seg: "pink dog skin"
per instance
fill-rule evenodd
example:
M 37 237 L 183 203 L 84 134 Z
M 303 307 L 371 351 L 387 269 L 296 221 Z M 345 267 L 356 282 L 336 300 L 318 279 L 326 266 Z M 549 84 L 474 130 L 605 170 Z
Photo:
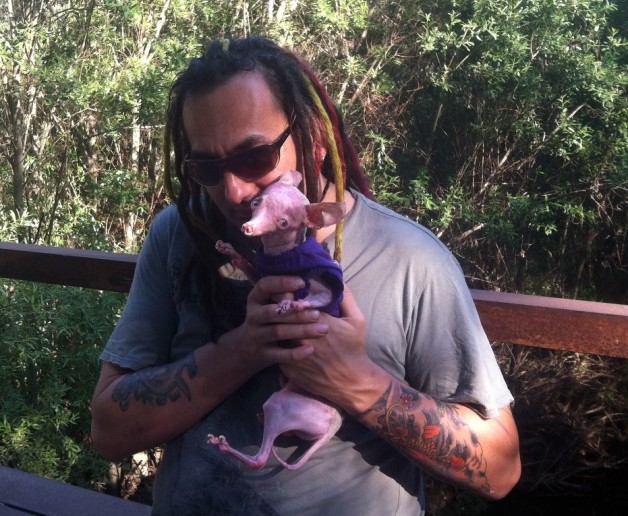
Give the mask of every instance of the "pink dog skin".
M 342 422 L 339 411 L 323 399 L 313 396 L 289 380 L 281 389 L 270 396 L 263 406 L 264 434 L 259 452 L 253 456 L 245 454 L 231 447 L 224 436 L 208 435 L 208 443 L 217 446 L 222 452 L 233 456 L 252 468 L 264 468 L 272 451 L 278 462 L 287 469 L 294 470 L 300 468 L 315 452 L 335 435 Z M 260 236 L 265 254 L 278 255 L 292 249 L 302 242 L 307 228 L 318 228 L 334 224 L 345 216 L 344 203 L 322 203 L 310 204 L 307 198 L 296 188 L 301 181 L 301 174 L 296 171 L 288 171 L 282 175 L 278 181 L 271 184 L 251 203 L 253 218 L 242 226 L 242 231 L 248 236 Z M 311 279 L 310 293 L 301 300 L 280 300 L 277 309 L 277 313 L 321 307 L 330 303 L 331 297 L 330 289 L 315 279 Z M 273 445 L 276 438 L 283 433 L 297 436 L 305 440 L 313 441 L 312 445 L 294 464 L 289 464 L 278 457 Z M 219 241 L 216 246 L 218 251 L 231 257 L 233 265 L 243 271 L 252 282 L 258 281 L 258 275 L 252 265 L 236 252 L 230 244 Z

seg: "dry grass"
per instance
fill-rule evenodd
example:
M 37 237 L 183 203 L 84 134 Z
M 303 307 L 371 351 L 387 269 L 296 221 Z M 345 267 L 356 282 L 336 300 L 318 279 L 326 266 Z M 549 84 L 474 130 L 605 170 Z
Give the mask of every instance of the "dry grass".
M 628 515 L 628 377 L 628 360 L 500 344 L 495 349 L 501 368 L 516 399 L 514 410 L 521 440 L 522 474 L 520 482 L 504 501 L 489 503 L 455 489 L 433 483 L 428 489 L 431 503 L 428 514 L 434 516 L 474 515 L 533 514 L 537 516 L 566 514 L 588 516 Z
M 515 346 L 502 345 L 496 350 L 502 368 L 516 400 L 514 412 L 520 432 L 523 472 L 518 488 L 524 491 L 551 494 L 583 493 L 592 489 L 601 472 L 619 468 L 628 462 L 628 360 Z

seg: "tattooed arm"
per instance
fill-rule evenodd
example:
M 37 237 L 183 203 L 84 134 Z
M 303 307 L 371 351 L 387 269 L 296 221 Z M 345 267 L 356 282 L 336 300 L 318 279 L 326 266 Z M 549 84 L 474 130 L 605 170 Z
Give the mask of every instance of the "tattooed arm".
M 488 498 L 497 499 L 505 496 L 519 479 L 520 467 L 518 435 L 510 409 L 503 408 L 497 418 L 484 419 L 466 405 L 440 402 L 397 379 L 371 360 L 364 350 L 364 319 L 348 288 L 341 306 L 342 318 L 330 319 L 330 328 L 328 336 L 312 343 L 315 350 L 308 360 L 282 365 L 282 369 L 287 376 L 305 389 L 331 400 L 428 472 L 447 481 L 472 490 Z
M 210 343 L 201 347 L 191 354 L 176 362 L 161 366 L 147 368 L 135 372 L 104 362 L 92 402 L 92 436 L 95 447 L 102 456 L 110 460 L 118 460 L 139 451 L 164 443 L 180 434 L 200 419 L 232 392 L 253 373 L 241 364 L 234 353 L 226 352 L 225 346 Z
M 387 388 L 366 411 L 356 415 L 358 419 L 396 447 L 400 451 L 434 475 L 472 490 L 488 498 L 499 499 L 506 495 L 518 480 L 520 473 L 517 432 L 510 409 L 503 409 L 498 417 L 485 420 L 465 405 L 440 402 L 417 391 L 399 380 L 389 379 Z
M 115 460 L 166 442 L 179 435 L 200 420 L 256 373 L 274 363 L 301 359 L 311 352 L 311 348 L 286 349 L 273 343 L 280 340 L 309 338 L 313 339 L 327 332 L 327 325 L 318 323 L 319 315 L 317 311 L 306 311 L 279 316 L 275 310 L 276 305 L 268 304 L 270 297 L 281 293 L 292 292 L 304 286 L 301 279 L 287 277 L 268 277 L 258 282 L 249 296 L 246 321 L 239 327 L 225 334 L 215 343 L 208 343 L 176 362 L 133 371 L 104 362 L 92 402 L 92 439 L 97 450 L 107 459 Z

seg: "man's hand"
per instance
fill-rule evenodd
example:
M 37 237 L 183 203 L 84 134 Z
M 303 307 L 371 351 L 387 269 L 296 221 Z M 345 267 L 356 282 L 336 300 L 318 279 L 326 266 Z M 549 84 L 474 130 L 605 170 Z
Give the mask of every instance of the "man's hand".
M 304 282 L 300 277 L 286 276 L 267 276 L 257 282 L 248 297 L 247 303 L 246 318 L 242 325 L 224 334 L 217 340 L 220 346 L 231 347 L 247 367 L 256 372 L 275 363 L 284 363 L 302 359 L 312 354 L 314 350 L 312 346 L 306 343 L 295 348 L 283 347 L 277 343 L 288 341 L 308 342 L 312 339 L 316 339 L 328 334 L 329 326 L 326 321 L 322 321 L 320 312 L 315 309 L 292 310 L 285 313 L 277 310 L 278 305 L 274 300 L 284 298 L 304 287 Z
M 322 313 L 319 320 L 329 325 L 329 332 L 315 339 L 304 339 L 300 341 L 301 346 L 313 349 L 312 353 L 304 360 L 281 362 L 281 369 L 287 377 L 306 390 L 325 398 L 351 413 L 358 412 L 367 408 L 368 400 L 379 394 L 373 389 L 372 376 L 382 371 L 368 357 L 365 347 L 365 320 L 350 290 L 345 287 L 344 298 L 340 306 L 341 313 L 339 319 Z

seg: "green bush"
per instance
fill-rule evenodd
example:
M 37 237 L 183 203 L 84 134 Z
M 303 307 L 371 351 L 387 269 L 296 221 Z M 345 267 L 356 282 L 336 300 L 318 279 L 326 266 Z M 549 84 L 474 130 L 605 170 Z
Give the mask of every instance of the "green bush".
M 86 486 L 104 480 L 109 466 L 90 449 L 89 434 L 91 416 L 89 405 L 99 370 L 98 355 L 110 333 L 124 301 L 123 295 L 74 288 L 5 280 L 0 287 L 0 415 L 0 462 L 5 465 L 51 478 Z
M 80 0 L 72 10 L 60 1 L 43 2 L 42 9 L 11 9 L 12 3 L 0 5 L 0 167 L 0 236 L 2 240 L 108 250 L 137 251 L 153 214 L 164 202 L 160 137 L 168 84 L 206 39 L 231 34 L 266 33 L 299 50 L 315 66 L 343 113 L 379 200 L 434 230 L 460 258 L 470 283 L 476 287 L 628 303 L 627 249 L 628 177 L 628 3 L 624 0 L 484 0 L 261 2 L 87 2 Z M 121 295 L 0 280 L 0 463 L 80 485 L 99 484 L 109 469 L 89 448 L 89 401 L 98 373 L 97 358 L 124 300 Z M 570 362 L 522 353 L 515 362 L 504 361 L 528 398 L 517 407 L 539 409 L 534 415 L 518 413 L 525 421 L 552 420 L 544 437 L 531 425 L 521 425 L 525 447 L 558 436 L 569 445 L 587 429 L 600 450 L 618 450 L 616 455 L 625 459 L 625 406 L 618 402 L 626 389 L 623 383 L 589 384 L 591 392 L 613 400 L 589 398 L 574 412 L 549 404 L 562 389 L 576 399 L 570 379 L 577 376 Z M 581 447 L 561 456 L 568 468 L 543 463 L 533 471 L 551 487 L 572 478 L 556 476 L 556 471 L 573 473 L 575 460 L 590 462 L 589 450 Z M 535 378 L 557 378 L 557 384 L 534 398 Z M 586 373 L 597 379 L 603 370 L 626 375 L 605 363 Z
M 405 145 L 396 150 L 397 173 L 408 214 L 434 228 L 462 259 L 469 277 L 478 286 L 550 295 L 625 302 L 628 280 L 625 269 L 626 219 L 628 188 L 628 48 L 625 30 L 614 26 L 616 6 L 603 0 L 533 0 L 523 3 L 510 0 L 452 0 L 433 7 L 421 5 L 416 14 L 416 55 L 390 67 L 398 76 L 413 77 L 406 91 L 415 98 L 405 116 L 408 127 Z

